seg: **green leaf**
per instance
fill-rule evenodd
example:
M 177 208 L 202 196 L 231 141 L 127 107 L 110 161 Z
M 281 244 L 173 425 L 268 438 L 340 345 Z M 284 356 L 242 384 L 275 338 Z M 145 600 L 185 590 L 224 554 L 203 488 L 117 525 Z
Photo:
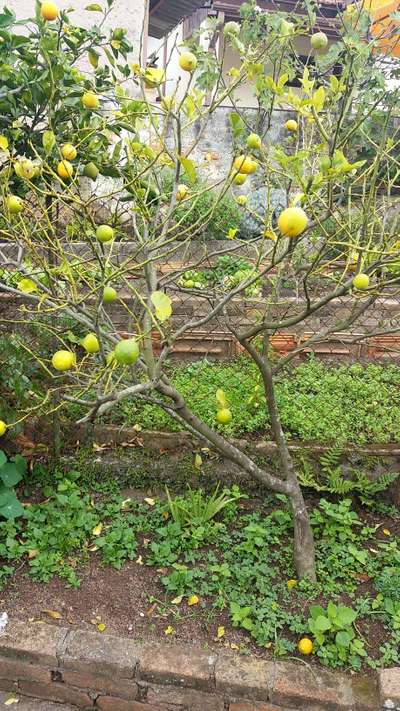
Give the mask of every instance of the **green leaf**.
M 16 496 L 14 491 L 9 489 L 5 490 L 0 486 L 0 518 L 2 517 L 8 520 L 13 519 L 19 516 L 23 516 L 25 513 L 24 509 L 18 500 Z
M 345 606 L 339 607 L 337 617 L 341 624 L 348 626 L 352 624 L 355 620 L 357 616 L 357 612 L 350 608 Z
M 12 460 L 22 477 L 26 472 L 27 470 L 27 462 L 25 458 L 18 454 L 14 456 Z
M 47 154 L 51 152 L 54 147 L 56 143 L 56 138 L 54 133 L 50 130 L 46 130 L 43 134 L 42 139 L 42 144 L 44 149 Z
M 0 26 L 1 28 L 5 28 L 11 26 L 15 21 L 16 17 L 14 13 L 6 7 L 4 7 L 2 13 L 0 13 Z
M 99 4 L 95 3 L 92 3 L 85 7 L 86 12 L 87 11 L 96 12 L 103 12 L 103 8 Z
M 151 293 L 151 300 L 155 308 L 156 313 L 156 317 L 160 322 L 164 322 L 166 320 L 171 317 L 172 311 L 172 303 L 170 297 L 163 292 L 159 291 Z
M 350 646 L 351 638 L 351 637 L 348 632 L 344 631 L 339 631 L 336 635 L 335 639 L 336 645 L 347 648 Z
M 7 457 L 3 450 L 0 450 L 0 469 L 7 461 Z
M 312 99 L 312 103 L 316 111 L 319 112 L 323 109 L 325 101 L 325 90 L 323 86 L 322 86 L 317 89 L 317 90 L 313 95 Z
M 195 183 L 197 179 L 197 175 L 195 165 L 193 161 L 183 156 L 179 156 L 179 160 L 183 168 L 183 169 L 191 183 Z
M 20 472 L 14 463 L 9 462 L 2 466 L 0 470 L 0 478 L 3 482 L 6 487 L 10 488 L 17 484 L 22 478 L 22 476 Z
M 315 623 L 315 627 L 318 631 L 323 632 L 328 631 L 331 627 L 331 623 L 329 619 L 326 617 L 321 615 L 316 618 Z
M 315 620 L 320 616 L 324 616 L 324 610 L 321 606 L 317 605 L 314 605 L 310 606 L 310 611 L 311 617 Z
M 239 138 L 244 133 L 245 129 L 245 125 L 241 117 L 237 113 L 233 112 L 228 116 L 230 121 L 233 134 L 234 138 Z

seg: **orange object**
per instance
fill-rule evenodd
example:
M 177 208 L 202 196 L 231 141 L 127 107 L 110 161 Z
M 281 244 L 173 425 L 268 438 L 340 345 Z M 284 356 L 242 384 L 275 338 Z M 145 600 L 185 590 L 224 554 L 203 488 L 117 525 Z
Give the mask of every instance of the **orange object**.
M 399 0 L 363 0 L 362 7 L 370 16 L 372 21 L 371 30 L 372 37 L 376 40 L 379 50 L 388 56 L 400 57 L 400 34 L 395 33 L 400 27 L 400 20 L 396 20 L 391 17 L 392 13 L 400 12 L 400 4 Z M 353 7 L 356 11 L 360 9 L 360 4 L 357 3 L 348 7 L 348 10 Z

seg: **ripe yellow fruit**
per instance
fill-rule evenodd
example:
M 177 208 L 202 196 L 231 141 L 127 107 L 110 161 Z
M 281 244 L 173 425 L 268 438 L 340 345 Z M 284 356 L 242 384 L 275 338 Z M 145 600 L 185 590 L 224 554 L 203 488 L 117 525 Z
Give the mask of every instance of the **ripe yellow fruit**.
M 22 199 L 18 196 L 10 195 L 5 198 L 5 204 L 10 214 L 19 214 L 24 208 L 24 203 Z
M 251 150 L 257 149 L 257 150 L 261 148 L 262 143 L 262 139 L 259 135 L 255 133 L 251 133 L 247 138 L 247 144 L 248 148 L 253 149 Z
M 247 177 L 248 176 L 243 173 L 232 173 L 231 178 L 232 178 L 232 182 L 236 185 L 243 185 L 247 178 Z
M 254 173 L 257 168 L 257 164 L 251 156 L 247 156 L 242 154 L 235 159 L 233 164 L 235 169 L 239 172 L 243 174 L 249 174 Z
M 42 2 L 41 9 L 41 17 L 47 21 L 54 21 L 59 16 L 59 11 L 58 7 L 55 3 L 50 1 Z
M 63 180 L 68 180 L 72 178 L 74 172 L 74 168 L 73 166 L 70 162 L 66 160 L 63 160 L 58 163 L 57 168 L 57 172 L 60 178 L 65 179 Z
M 298 643 L 298 650 L 301 654 L 305 655 L 309 655 L 312 653 L 313 649 L 313 644 L 312 640 L 306 637 L 303 637 Z
M 318 51 L 322 50 L 327 48 L 328 43 L 328 39 L 327 35 L 323 32 L 317 32 L 311 36 L 311 40 L 310 40 L 312 48 Z
M 16 162 L 14 166 L 14 170 L 17 176 L 23 179 L 27 180 L 31 180 L 37 173 L 38 166 L 33 163 L 30 159 L 21 159 Z
M 96 237 L 100 242 L 105 243 L 113 239 L 114 235 L 114 230 L 111 226 L 107 225 L 101 225 L 97 227 L 96 232 Z
M 290 119 L 286 121 L 285 126 L 285 127 L 288 131 L 295 132 L 298 130 L 298 124 L 294 119 Z
M 223 408 L 218 410 L 216 416 L 217 422 L 224 425 L 230 423 L 232 419 L 232 414 L 229 408 Z
M 241 206 L 243 206 L 247 204 L 248 198 L 246 195 L 238 195 L 236 198 L 236 202 Z
M 97 337 L 95 333 L 89 333 L 83 338 L 82 343 L 83 348 L 85 349 L 87 353 L 92 354 L 99 352 L 100 348 L 99 342 Z
M 77 156 L 77 152 L 76 148 L 72 144 L 68 143 L 66 144 L 65 144 L 61 147 L 61 151 L 62 157 L 68 161 L 74 160 Z
M 182 53 L 179 58 L 179 64 L 182 70 L 192 73 L 196 69 L 197 65 L 197 59 L 195 55 L 191 52 L 187 51 Z
M 93 92 L 88 91 L 83 94 L 81 100 L 85 108 L 90 109 L 94 109 L 99 107 L 99 99 L 97 95 Z
M 105 286 L 103 292 L 103 302 L 106 303 L 110 303 L 116 300 L 118 295 L 116 290 L 113 287 L 109 286 Z
M 368 275 L 364 273 L 358 273 L 353 279 L 352 283 L 354 288 L 360 290 L 364 290 L 368 289 L 370 280 Z
M 65 371 L 69 370 L 75 366 L 76 362 L 75 354 L 70 351 L 66 350 L 60 350 L 53 354 L 52 359 L 52 364 L 55 369 L 59 371 Z
M 150 67 L 145 70 L 144 81 L 145 87 L 149 89 L 153 88 L 165 80 L 165 71 L 161 68 L 154 67 Z
M 303 209 L 298 207 L 288 207 L 280 215 L 278 219 L 278 227 L 282 235 L 289 237 L 297 237 L 306 229 L 308 222 L 307 216 Z
M 4 435 L 7 429 L 7 426 L 5 422 L 1 420 L 0 421 L 0 437 Z
M 176 200 L 178 201 L 182 201 L 188 195 L 189 191 L 189 190 L 188 186 L 184 184 L 179 184 L 178 187 L 176 195 Z

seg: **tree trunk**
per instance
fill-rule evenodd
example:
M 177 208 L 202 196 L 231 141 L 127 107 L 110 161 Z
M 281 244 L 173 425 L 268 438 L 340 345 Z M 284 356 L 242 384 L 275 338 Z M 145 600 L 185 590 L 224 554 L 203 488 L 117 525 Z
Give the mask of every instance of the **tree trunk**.
M 290 497 L 293 514 L 294 532 L 294 562 L 298 578 L 302 579 L 306 578 L 313 582 L 316 582 L 315 559 L 315 550 L 314 539 L 309 516 L 300 486 L 296 483 L 294 490 Z

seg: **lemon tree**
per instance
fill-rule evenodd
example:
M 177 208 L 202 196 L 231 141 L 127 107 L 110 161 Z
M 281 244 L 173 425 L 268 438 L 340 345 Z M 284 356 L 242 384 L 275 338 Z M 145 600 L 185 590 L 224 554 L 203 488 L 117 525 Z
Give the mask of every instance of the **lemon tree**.
M 10 422 L 0 413 L 0 436 L 12 437 L 17 425 L 35 414 L 47 416 L 73 403 L 81 421 L 93 421 L 125 399 L 154 404 L 265 487 L 288 498 L 293 515 L 294 557 L 298 578 L 315 579 L 314 541 L 306 504 L 281 420 L 274 384 L 282 369 L 309 348 L 356 327 L 358 339 L 398 330 L 397 316 L 371 327 L 367 318 L 384 298 L 398 299 L 398 231 L 395 207 L 400 171 L 394 148 L 399 145 L 399 131 L 392 120 L 398 98 L 396 87 L 388 82 L 387 68 L 368 39 L 368 18 L 364 12 L 337 22 L 343 33 L 331 46 L 321 35 L 311 3 L 306 17 L 260 12 L 252 1 L 241 6 L 242 23 L 228 23 L 223 35 L 224 56 L 235 51 L 239 61 L 226 72 L 216 48 L 218 27 L 212 19 L 207 27 L 208 51 L 197 36 L 179 48 L 179 77 L 163 96 L 164 73 L 128 60 L 129 45 L 124 29 L 102 30 L 113 4 L 88 6 L 97 18 L 89 30 L 74 26 L 68 13 L 49 2 L 38 5 L 36 17 L 20 32 L 13 13 L 5 9 L 0 16 L 1 35 L 0 50 L 0 259 L 7 264 L 0 278 L 0 290 L 20 305 L 18 324 L 20 344 L 44 371 L 45 384 Z M 229 438 L 235 426 L 235 409 L 226 401 L 222 382 L 216 386 L 216 408 L 213 428 L 196 416 L 168 377 L 168 364 L 180 339 L 216 326 L 233 337 L 258 367 L 258 380 L 243 407 L 266 407 L 281 466 L 277 473 Z M 239 224 L 229 229 L 217 250 L 199 239 L 227 196 L 235 198 L 244 218 L 253 219 L 259 232 L 244 243 Z M 215 160 L 208 150 L 205 161 L 199 146 L 220 107 L 229 104 L 232 144 L 227 163 L 204 178 L 204 168 Z M 294 330 L 300 337 L 290 352 L 273 352 L 275 337 Z M 373 136 L 362 132 L 379 102 L 385 102 L 385 116 Z M 216 257 L 225 259 L 226 273 L 216 281 L 203 275 Z M 256 107 L 252 114 L 241 109 L 240 96 L 244 85 L 252 91 Z M 314 62 L 300 63 L 296 42 L 308 42 Z M 369 144 L 366 159 L 353 151 L 355 131 Z M 191 315 L 184 316 L 178 307 L 190 292 L 195 304 Z M 185 263 L 196 238 L 199 244 L 194 265 Z M 246 247 L 246 268 L 231 265 Z M 245 301 L 245 319 L 237 319 L 236 305 Z M 114 178 L 98 191 L 97 182 L 100 175 Z M 271 122 L 279 123 L 278 138 L 271 141 Z M 273 202 L 276 191 L 285 196 L 284 205 Z M 82 72 L 82 60 L 88 60 L 92 72 Z M 263 198 L 254 205 L 252 188 Z M 208 209 L 197 210 L 200 200 Z

